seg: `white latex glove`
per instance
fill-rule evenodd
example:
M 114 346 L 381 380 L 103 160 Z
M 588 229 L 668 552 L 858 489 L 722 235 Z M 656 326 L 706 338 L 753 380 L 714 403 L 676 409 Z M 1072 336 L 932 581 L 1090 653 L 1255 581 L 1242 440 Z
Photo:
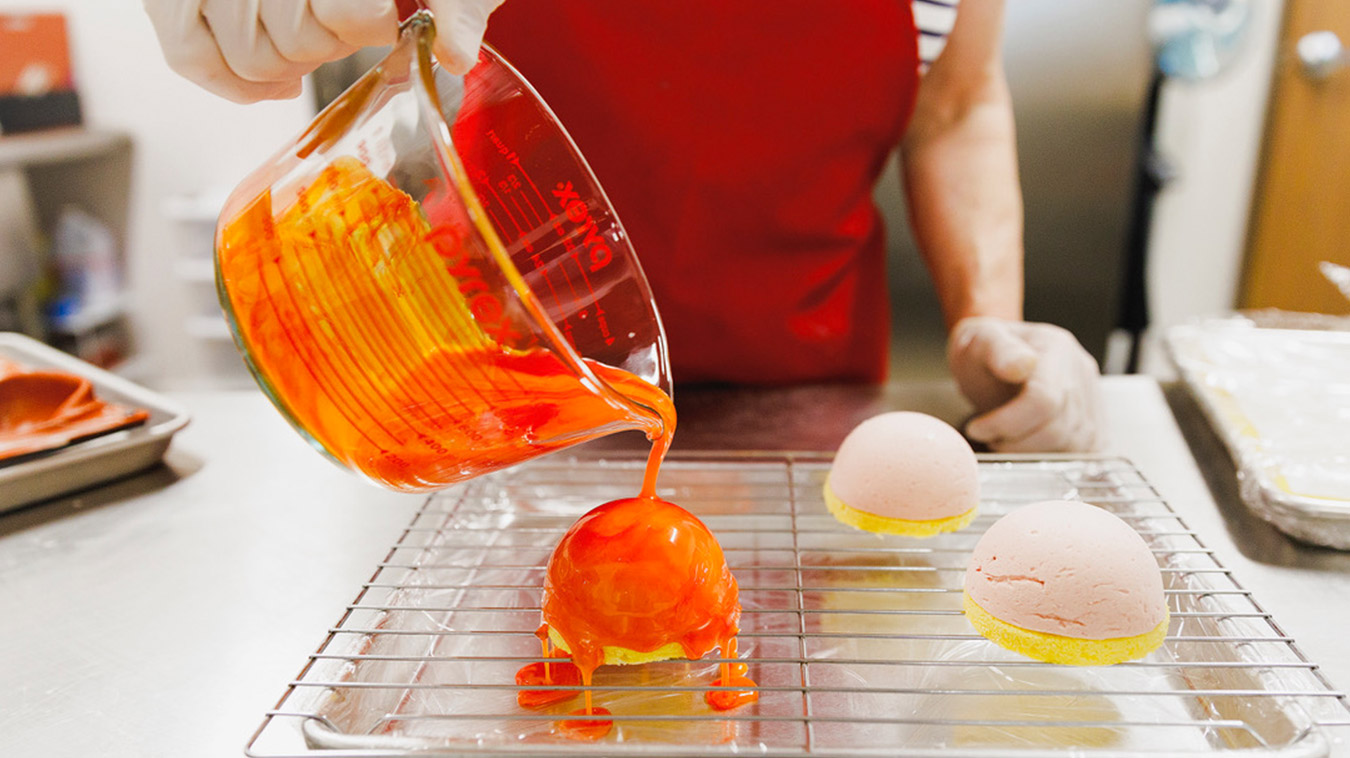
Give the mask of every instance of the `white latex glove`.
M 393 0 L 143 0 L 170 67 L 189 80 L 217 94 L 239 103 L 299 96 L 303 77 L 325 62 L 342 58 L 364 46 L 392 44 L 397 38 L 398 14 Z M 475 63 L 489 15 L 503 0 L 425 0 L 437 21 L 435 55 L 451 73 L 464 74 Z
M 961 391 L 976 406 L 977 415 L 966 425 L 967 436 L 1001 452 L 1087 452 L 1102 447 L 1102 411 L 1097 363 L 1069 331 L 1050 324 L 1020 322 L 988 317 L 969 317 L 957 323 L 949 338 L 948 363 Z

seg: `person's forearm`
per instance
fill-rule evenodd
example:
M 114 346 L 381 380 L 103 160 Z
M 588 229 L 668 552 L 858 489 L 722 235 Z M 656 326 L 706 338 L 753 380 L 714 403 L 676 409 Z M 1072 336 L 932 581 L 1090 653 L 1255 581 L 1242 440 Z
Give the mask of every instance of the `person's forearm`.
M 967 315 L 1021 319 L 1023 291 L 1022 203 L 1017 170 L 1014 123 L 1005 79 L 998 61 L 987 61 L 975 68 L 958 57 L 964 50 L 954 49 L 951 62 L 958 64 L 941 71 L 941 59 L 921 87 L 914 117 L 902 146 L 902 164 L 911 224 L 920 251 L 932 275 L 949 328 Z M 963 13 L 993 13 L 983 0 L 962 2 Z M 955 29 L 951 45 L 974 44 L 979 28 L 959 39 Z M 997 19 L 964 18 L 957 23 L 979 24 L 997 29 Z

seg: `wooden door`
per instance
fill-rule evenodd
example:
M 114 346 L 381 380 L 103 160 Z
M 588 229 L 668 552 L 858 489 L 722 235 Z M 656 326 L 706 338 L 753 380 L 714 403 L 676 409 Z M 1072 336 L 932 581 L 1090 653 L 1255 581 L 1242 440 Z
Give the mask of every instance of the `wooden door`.
M 1350 3 L 1345 0 L 1287 0 L 1268 118 L 1262 162 L 1254 201 L 1251 232 L 1240 304 L 1243 308 L 1275 307 L 1288 310 L 1337 314 L 1350 313 L 1350 302 L 1321 274 L 1318 264 L 1324 260 L 1350 267 Z M 1341 43 L 1341 60 L 1325 65 L 1321 77 L 1310 71 L 1299 55 L 1299 40 L 1316 32 L 1333 32 Z M 1318 41 L 1325 43 L 1332 39 L 1324 34 Z

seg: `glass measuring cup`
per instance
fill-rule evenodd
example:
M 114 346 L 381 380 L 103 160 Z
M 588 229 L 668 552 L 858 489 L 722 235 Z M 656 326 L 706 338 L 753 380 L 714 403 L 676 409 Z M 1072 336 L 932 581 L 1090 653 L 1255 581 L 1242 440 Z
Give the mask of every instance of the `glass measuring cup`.
M 530 85 L 495 52 L 484 46 L 477 66 L 462 80 L 441 70 L 431 54 L 435 23 L 424 10 L 404 21 L 400 40 L 386 58 L 314 119 L 306 132 L 242 182 L 226 203 L 216 234 L 217 291 L 237 345 L 262 389 L 297 430 L 328 457 L 387 487 L 408 491 L 428 491 L 608 433 L 637 427 L 654 438 L 672 431 L 674 417 L 664 334 L 649 288 L 621 224 L 571 139 Z

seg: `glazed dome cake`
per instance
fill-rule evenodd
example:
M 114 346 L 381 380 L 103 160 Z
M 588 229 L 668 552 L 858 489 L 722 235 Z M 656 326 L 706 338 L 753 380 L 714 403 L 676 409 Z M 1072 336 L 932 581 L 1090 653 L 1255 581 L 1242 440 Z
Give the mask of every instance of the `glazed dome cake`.
M 964 580 L 963 602 L 967 618 L 980 634 L 1006 648 L 1040 661 L 1078 665 L 1111 664 L 1143 657 L 1160 646 L 1166 634 L 1169 618 L 1160 569 L 1147 543 L 1124 520 L 1105 510 L 1083 502 L 1047 501 L 1016 509 L 993 524 L 975 546 Z
M 974 519 L 979 501 L 979 476 L 977 459 L 970 445 L 956 429 L 935 417 L 915 412 L 898 411 L 881 414 L 862 422 L 849 433 L 838 450 L 824 486 L 824 499 L 831 513 L 843 523 L 865 531 L 923 537 L 962 529 Z
M 608 502 L 583 515 L 564 535 L 552 553 L 545 578 L 542 611 L 549 639 L 559 650 L 570 653 L 577 666 L 588 674 L 601 664 L 635 664 L 675 658 L 699 659 L 716 647 L 731 655 L 741 613 L 737 585 L 716 538 L 698 518 L 674 504 L 658 498 L 639 497 Z

